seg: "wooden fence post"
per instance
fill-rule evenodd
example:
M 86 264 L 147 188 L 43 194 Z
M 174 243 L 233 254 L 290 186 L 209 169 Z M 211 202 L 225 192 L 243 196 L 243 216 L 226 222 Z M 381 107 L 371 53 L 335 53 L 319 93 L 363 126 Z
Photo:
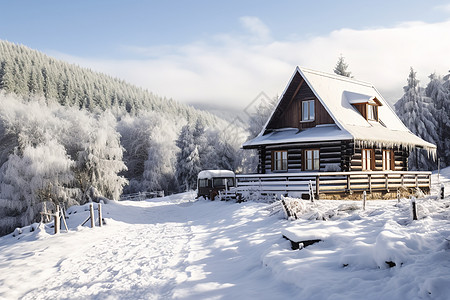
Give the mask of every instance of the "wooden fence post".
M 319 201 L 320 185 L 320 176 L 316 176 L 316 197 Z
M 95 223 L 94 212 L 93 203 L 91 203 L 90 206 L 90 216 L 91 224 L 91 228 L 94 228 L 95 227 Z
M 385 188 L 388 193 L 389 191 L 389 179 L 388 174 L 385 174 Z
M 414 196 L 412 197 L 411 198 L 412 211 L 413 215 L 413 220 L 417 220 L 418 219 L 417 216 L 416 198 Z
M 101 207 L 101 203 L 98 203 L 98 213 L 99 223 L 99 227 L 102 227 L 102 214 Z
M 54 233 L 57 234 L 60 232 L 60 214 L 59 205 L 56 205 L 56 210 L 54 216 Z
M 364 191 L 363 194 L 363 209 L 365 212 L 366 204 L 366 191 Z
M 314 199 L 314 193 L 312 185 L 312 181 L 310 179 L 308 186 L 309 184 L 309 190 L 310 200 L 311 202 L 315 202 Z
M 64 208 L 65 207 L 61 207 L 61 218 L 63 221 L 64 227 L 65 225 L 66 232 L 68 232 L 68 227 L 66 221 L 66 212 Z

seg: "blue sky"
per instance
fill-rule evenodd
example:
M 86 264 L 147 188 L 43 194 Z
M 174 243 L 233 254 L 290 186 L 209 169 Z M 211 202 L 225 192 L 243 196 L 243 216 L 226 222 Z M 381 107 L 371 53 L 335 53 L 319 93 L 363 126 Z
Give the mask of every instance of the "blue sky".
M 430 72 L 445 73 L 450 67 L 447 60 L 439 60 L 441 53 L 430 52 L 423 44 L 449 52 L 449 47 L 445 33 L 449 33 L 450 1 L 292 1 L 191 1 L 19 1 L 1 1 L 0 39 L 22 44 L 65 60 L 119 77 L 159 94 L 185 102 L 201 102 L 220 105 L 243 104 L 261 91 L 274 95 L 281 93 L 296 65 L 300 65 L 325 71 L 331 71 L 339 55 L 344 55 L 355 77 L 373 82 L 391 103 L 399 97 L 410 66 L 415 67 L 425 83 Z M 386 67 L 392 74 L 386 77 Z

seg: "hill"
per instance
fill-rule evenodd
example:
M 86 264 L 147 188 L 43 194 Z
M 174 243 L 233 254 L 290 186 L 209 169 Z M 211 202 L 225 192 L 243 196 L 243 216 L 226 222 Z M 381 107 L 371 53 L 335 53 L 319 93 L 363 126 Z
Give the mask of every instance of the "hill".
M 0 89 L 8 93 L 14 93 L 20 97 L 37 96 L 55 100 L 62 105 L 74 106 L 91 110 L 120 109 L 133 115 L 142 111 L 153 111 L 177 116 L 190 121 L 200 118 L 209 124 L 216 122 L 218 118 L 209 113 L 198 110 L 188 105 L 182 104 L 176 101 L 158 96 L 148 91 L 113 77 L 52 58 L 40 52 L 24 46 L 0 40 Z

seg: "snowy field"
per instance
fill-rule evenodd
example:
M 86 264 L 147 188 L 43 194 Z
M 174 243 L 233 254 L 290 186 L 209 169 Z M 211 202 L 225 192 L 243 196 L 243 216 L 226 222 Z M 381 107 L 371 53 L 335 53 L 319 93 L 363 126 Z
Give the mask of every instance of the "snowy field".
M 69 232 L 52 235 L 52 228 L 42 226 L 33 231 L 31 226 L 23 228 L 21 233 L 0 238 L 0 299 L 281 299 L 285 298 L 302 299 L 450 299 L 450 195 L 443 200 L 436 199 L 436 185 L 432 196 L 418 200 L 419 221 L 411 221 L 410 200 L 392 201 L 369 201 L 365 211 L 361 209 L 361 201 L 318 201 L 313 205 L 306 201 L 302 203 L 303 212 L 297 221 L 285 220 L 282 212 L 274 213 L 270 205 L 256 202 L 237 203 L 200 200 L 196 201 L 192 192 L 147 201 L 110 203 L 102 207 L 107 226 L 92 228 L 79 226 L 88 215 L 88 206 L 72 207 L 69 211 Z M 297 240 L 321 239 L 322 241 L 298 250 L 291 250 L 291 243 L 283 238 L 283 234 Z M 446 185 L 446 194 L 450 194 L 450 167 L 442 172 L 441 180 Z M 438 177 L 432 176 L 435 184 Z

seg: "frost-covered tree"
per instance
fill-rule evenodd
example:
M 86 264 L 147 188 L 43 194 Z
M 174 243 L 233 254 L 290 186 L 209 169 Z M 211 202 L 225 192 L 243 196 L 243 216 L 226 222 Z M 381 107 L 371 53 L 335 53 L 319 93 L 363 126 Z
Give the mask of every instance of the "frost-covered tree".
M 429 76 L 430 80 L 426 88 L 426 95 L 432 100 L 435 110 L 432 117 L 436 120 L 436 129 L 438 137 L 436 141 L 438 158 L 439 156 L 441 163 L 441 168 L 450 165 L 450 84 L 449 79 L 450 75 L 446 75 L 443 79 L 434 73 Z
M 407 80 L 408 85 L 404 87 L 404 94 L 400 100 L 395 104 L 395 108 L 399 117 L 408 128 L 415 134 L 432 143 L 436 143 L 438 139 L 437 130 L 437 123 L 435 117 L 435 109 L 432 100 L 424 95 L 425 91 L 419 87 L 419 81 L 416 76 L 416 73 L 412 67 Z M 429 157 L 427 153 L 423 153 L 417 150 L 412 152 L 409 158 L 409 164 L 410 168 L 419 170 L 424 169 L 432 169 L 436 166 L 433 158 Z
M 43 101 L 23 101 L 0 93 L 0 166 L 0 217 L 5 222 L 0 222 L 0 231 L 4 232 L 11 229 L 11 226 L 20 226 L 38 220 L 36 212 L 40 210 L 41 203 L 46 202 L 58 203 L 67 206 L 77 203 L 81 204 L 97 196 L 117 199 L 126 181 L 119 173 L 126 168 L 122 161 L 122 148 L 119 141 L 120 136 L 115 129 L 115 118 L 108 112 L 97 115 L 74 108 L 63 107 L 57 104 L 48 104 Z
M 76 167 L 77 179 L 80 185 L 85 199 L 91 196 L 94 190 L 94 195 L 102 196 L 114 200 L 118 200 L 127 181 L 124 177 L 118 174 L 127 169 L 122 160 L 123 154 L 123 148 L 120 143 L 120 135 L 116 130 L 116 121 L 111 113 L 107 112 L 92 121 L 93 128 L 89 133 L 87 142 L 79 153 Z
M 348 71 L 348 64 L 346 63 L 345 62 L 344 58 L 341 54 L 340 56 L 338 59 L 338 60 L 334 69 L 334 73 L 342 76 L 351 77 L 351 72 Z
M 147 112 L 134 117 L 128 116 L 123 117 L 119 124 L 118 128 L 121 135 L 121 142 L 125 149 L 124 160 L 127 166 L 128 171 L 124 173 L 131 183 L 125 188 L 125 193 L 131 193 L 143 191 L 150 191 L 163 190 L 167 192 L 172 192 L 176 190 L 174 183 L 174 168 L 176 148 L 174 141 L 176 140 L 175 126 L 167 120 L 152 112 Z
M 73 191 L 72 189 L 68 188 L 73 180 L 73 173 L 71 169 L 75 163 L 68 156 L 63 146 L 53 139 L 49 140 L 36 146 L 30 145 L 26 145 L 24 149 L 20 150 L 17 147 L 14 153 L 10 155 L 8 160 L 0 169 L 0 232 L 8 232 L 19 226 L 23 226 L 37 221 L 40 217 L 39 213 L 42 209 L 42 203 L 49 202 L 56 204 L 70 205 Z
M 182 127 L 181 132 L 176 142 L 177 147 L 181 150 L 177 153 L 176 168 L 176 176 L 181 189 L 185 191 L 196 188 L 196 182 L 198 173 L 202 170 L 198 145 L 195 144 L 194 134 L 193 130 L 189 124 Z

